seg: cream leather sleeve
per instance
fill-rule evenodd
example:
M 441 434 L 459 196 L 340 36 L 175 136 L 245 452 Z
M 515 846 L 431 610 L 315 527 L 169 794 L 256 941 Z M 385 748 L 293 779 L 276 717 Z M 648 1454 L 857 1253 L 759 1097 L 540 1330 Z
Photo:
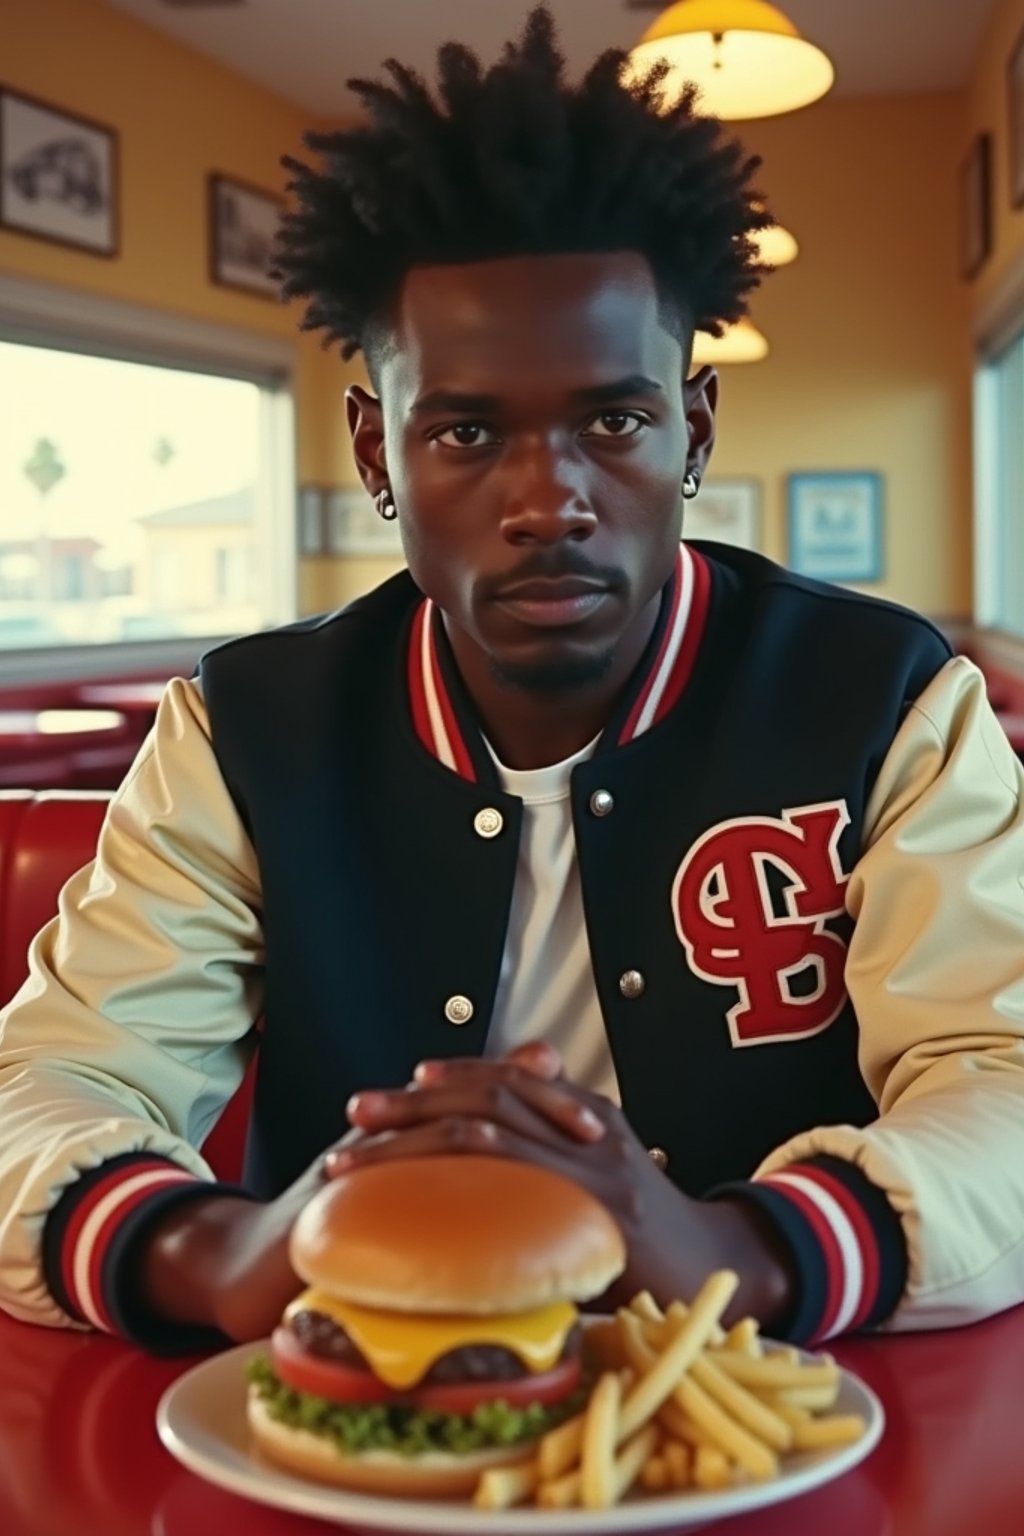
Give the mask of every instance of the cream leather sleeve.
M 848 884 L 847 907 L 856 924 L 847 959 L 847 983 L 860 1025 L 860 1065 L 881 1116 L 865 1129 L 826 1126 L 798 1136 L 772 1154 L 757 1175 L 769 1174 L 810 1156 L 829 1154 L 854 1162 L 886 1195 L 901 1219 L 908 1250 L 909 1284 L 888 1328 L 933 1328 L 970 1322 L 1024 1300 L 1024 773 L 987 703 L 983 676 L 968 660 L 952 659 L 910 710 L 882 766 L 867 809 L 863 852 Z
M 39 1322 L 67 1324 L 42 1280 L 41 1241 L 46 1215 L 70 1181 L 125 1153 L 171 1160 L 201 1179 L 213 1177 L 197 1149 L 241 1079 L 252 1048 L 250 1030 L 262 1007 L 261 893 L 255 856 L 220 774 L 212 748 L 204 703 L 196 683 L 177 678 L 168 685 L 151 732 L 104 819 L 95 861 L 73 876 L 61 891 L 58 914 L 31 943 L 29 978 L 0 1015 L 0 1306 L 19 1317 Z

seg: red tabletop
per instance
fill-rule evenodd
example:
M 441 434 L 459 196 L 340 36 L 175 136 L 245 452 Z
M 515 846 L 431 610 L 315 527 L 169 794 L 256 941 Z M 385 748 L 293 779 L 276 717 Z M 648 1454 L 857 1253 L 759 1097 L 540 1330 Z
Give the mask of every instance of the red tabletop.
M 0 1316 L 0 1533 L 4 1536 L 319 1536 L 336 1536 L 341 1527 L 260 1506 L 210 1486 L 181 1468 L 159 1443 L 154 1426 L 155 1407 L 164 1388 L 196 1360 L 156 1360 L 106 1337 L 33 1328 Z M 762 1513 L 740 1516 L 716 1528 L 726 1536 L 995 1536 L 1019 1536 L 1024 1529 L 1024 1447 L 1020 1445 L 1024 1371 L 1024 1307 L 983 1324 L 952 1332 L 858 1340 L 836 1347 L 835 1354 L 873 1387 L 884 1403 L 888 1425 L 880 1445 L 864 1463 L 831 1485 Z

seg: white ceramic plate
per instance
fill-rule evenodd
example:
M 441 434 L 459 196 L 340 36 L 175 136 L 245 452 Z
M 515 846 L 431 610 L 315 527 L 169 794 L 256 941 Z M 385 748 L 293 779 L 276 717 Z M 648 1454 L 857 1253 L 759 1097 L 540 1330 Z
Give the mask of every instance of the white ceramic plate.
M 857 1443 L 836 1449 L 787 1456 L 781 1476 L 767 1483 L 744 1483 L 713 1494 L 690 1491 L 660 1495 L 638 1494 L 606 1511 L 552 1511 L 530 1508 L 488 1512 L 476 1510 L 468 1501 L 388 1499 L 355 1493 L 305 1480 L 263 1459 L 251 1444 L 245 1413 L 247 1389 L 245 1361 L 268 1347 L 266 1343 L 240 1346 L 194 1367 L 167 1390 L 157 1408 L 157 1428 L 164 1445 L 186 1468 L 224 1489 L 274 1507 L 371 1530 L 442 1536 L 597 1536 L 687 1528 L 788 1500 L 841 1476 L 867 1456 L 880 1439 L 884 1424 L 883 1408 L 874 1393 L 851 1373 L 843 1371 L 836 1412 L 862 1414 L 867 1430 Z

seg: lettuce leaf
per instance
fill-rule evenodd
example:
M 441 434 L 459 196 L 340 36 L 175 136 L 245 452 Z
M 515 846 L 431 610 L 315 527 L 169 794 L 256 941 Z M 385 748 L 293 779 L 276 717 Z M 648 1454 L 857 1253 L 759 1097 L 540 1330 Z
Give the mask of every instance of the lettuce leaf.
M 454 1415 L 426 1409 L 382 1404 L 366 1405 L 338 1403 L 290 1388 L 279 1380 L 267 1356 L 257 1355 L 247 1363 L 247 1375 L 272 1418 L 292 1428 L 301 1429 L 329 1438 L 344 1455 L 379 1449 L 411 1457 L 431 1451 L 467 1453 L 493 1446 L 510 1446 L 534 1440 L 576 1412 L 587 1394 L 584 1387 L 563 1403 L 549 1407 L 537 1404 L 515 1409 L 500 1401 L 480 1405 L 470 1416 Z

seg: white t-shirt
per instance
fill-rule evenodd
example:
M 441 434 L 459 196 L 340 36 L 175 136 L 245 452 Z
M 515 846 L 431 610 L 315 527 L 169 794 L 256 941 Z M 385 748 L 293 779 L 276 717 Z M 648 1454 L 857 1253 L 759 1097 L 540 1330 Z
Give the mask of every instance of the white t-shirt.
M 572 820 L 570 785 L 571 770 L 593 754 L 597 738 L 576 754 L 560 763 L 533 770 L 516 770 L 505 767 L 487 743 L 505 791 L 523 799 L 523 821 L 510 919 L 493 1016 L 486 1043 L 485 1056 L 496 1057 L 527 1041 L 543 1039 L 557 1047 L 569 1079 L 619 1104 L 619 1091 L 594 980 L 584 915 Z

